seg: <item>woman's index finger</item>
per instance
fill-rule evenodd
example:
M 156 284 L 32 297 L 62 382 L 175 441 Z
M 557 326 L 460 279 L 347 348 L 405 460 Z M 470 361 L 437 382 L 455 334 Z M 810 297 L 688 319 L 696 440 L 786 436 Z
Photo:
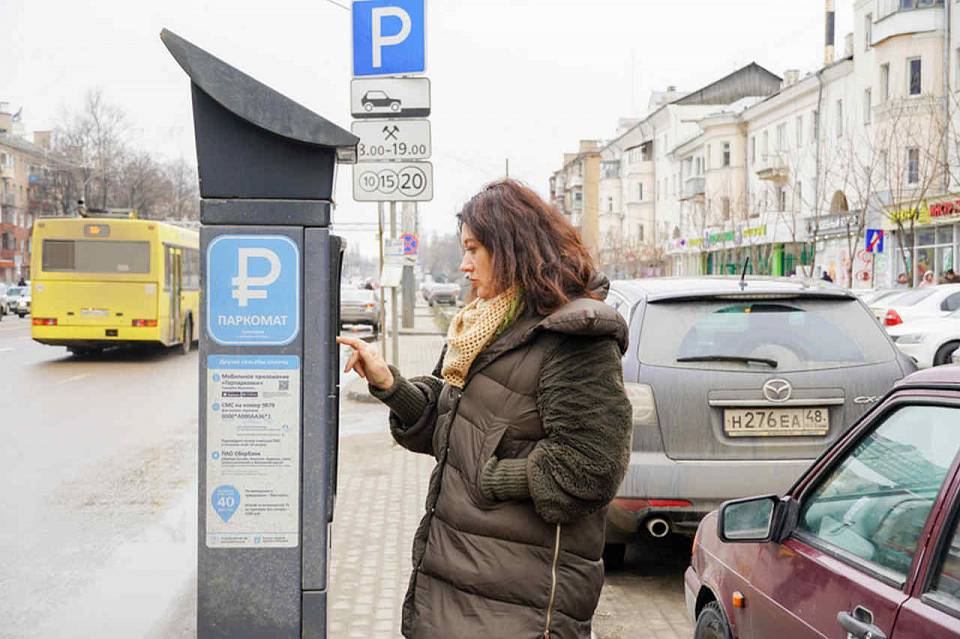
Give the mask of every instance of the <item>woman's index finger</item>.
M 336 339 L 337 343 L 346 345 L 356 350 L 361 350 L 362 346 L 361 340 L 354 338 L 343 336 L 337 336 Z

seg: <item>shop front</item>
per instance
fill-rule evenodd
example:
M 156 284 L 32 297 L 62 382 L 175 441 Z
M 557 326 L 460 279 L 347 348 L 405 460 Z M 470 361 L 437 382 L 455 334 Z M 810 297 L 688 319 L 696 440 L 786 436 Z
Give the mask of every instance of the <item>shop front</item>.
M 705 233 L 702 238 L 681 238 L 675 241 L 674 253 L 683 253 L 679 258 L 684 274 L 739 275 L 747 264 L 747 274 L 775 276 L 783 276 L 801 272 L 803 267 L 812 265 L 812 249 L 806 242 L 779 242 L 775 240 L 781 230 L 770 225 L 745 226 L 741 225 L 737 229 Z
M 917 286 L 926 272 L 932 271 L 936 280 L 940 281 L 948 270 L 956 270 L 957 245 L 960 240 L 960 198 L 955 197 L 924 203 L 916 213 L 908 208 L 890 213 L 887 227 L 891 235 L 892 254 L 897 258 L 891 269 L 890 285 L 896 281 L 897 274 L 907 272 Z M 902 232 L 896 225 L 897 218 L 901 220 Z M 910 219 L 914 217 L 911 229 Z

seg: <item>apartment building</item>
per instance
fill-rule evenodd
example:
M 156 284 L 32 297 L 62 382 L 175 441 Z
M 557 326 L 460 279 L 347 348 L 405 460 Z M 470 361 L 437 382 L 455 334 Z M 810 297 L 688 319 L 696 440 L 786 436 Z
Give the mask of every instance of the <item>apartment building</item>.
M 45 211 L 45 205 L 38 197 L 37 185 L 42 178 L 45 161 L 45 149 L 27 140 L 23 135 L 19 121 L 5 102 L 0 104 L 0 283 L 16 282 L 21 277 L 30 278 L 31 232 L 34 219 Z

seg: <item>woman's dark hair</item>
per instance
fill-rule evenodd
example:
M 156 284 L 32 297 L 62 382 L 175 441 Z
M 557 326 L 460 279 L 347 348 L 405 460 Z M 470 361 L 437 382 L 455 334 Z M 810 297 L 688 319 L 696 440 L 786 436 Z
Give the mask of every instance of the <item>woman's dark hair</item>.
M 589 289 L 596 272 L 592 258 L 574 228 L 560 212 L 548 204 L 534 191 L 516 180 L 504 179 L 489 184 L 467 202 L 457 217 L 460 231 L 465 225 L 491 254 L 497 291 L 503 291 L 515 285 L 523 287 L 525 305 L 540 315 L 547 315 L 569 301 L 580 297 L 603 298 Z

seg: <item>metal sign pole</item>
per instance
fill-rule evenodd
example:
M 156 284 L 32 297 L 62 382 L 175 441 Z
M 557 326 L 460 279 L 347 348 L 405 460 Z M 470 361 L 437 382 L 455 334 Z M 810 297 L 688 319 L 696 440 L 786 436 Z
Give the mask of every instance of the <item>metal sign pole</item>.
M 399 367 L 399 332 L 398 303 L 397 286 L 392 286 L 391 291 L 391 358 L 394 365 Z M 392 240 L 397 240 L 396 202 L 390 201 L 390 236 Z
M 379 323 L 380 331 L 379 337 L 381 344 L 381 352 L 385 358 L 387 351 L 387 333 L 386 310 L 386 299 L 383 284 L 383 277 L 385 261 L 384 258 L 384 231 L 383 227 L 384 209 L 384 202 L 378 202 L 378 233 L 380 280 L 379 284 L 380 306 L 380 319 Z

